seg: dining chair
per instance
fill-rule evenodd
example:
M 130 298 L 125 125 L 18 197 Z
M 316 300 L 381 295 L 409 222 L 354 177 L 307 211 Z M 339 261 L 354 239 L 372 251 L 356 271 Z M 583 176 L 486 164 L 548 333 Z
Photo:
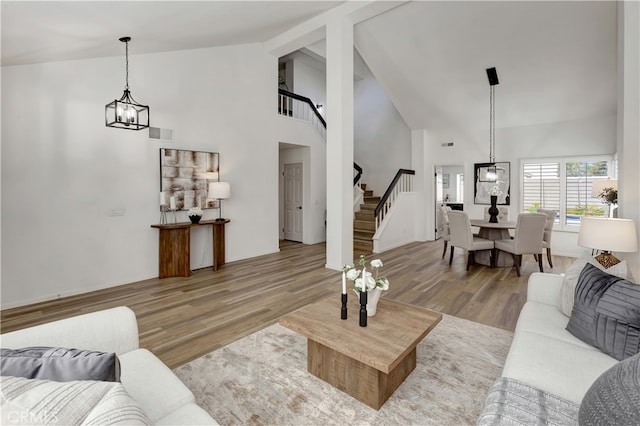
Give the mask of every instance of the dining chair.
M 512 239 L 495 240 L 494 257 L 494 265 L 497 260 L 500 251 L 511 253 L 513 257 L 517 275 L 520 276 L 520 270 L 523 254 L 531 254 L 535 256 L 538 262 L 540 272 L 543 272 L 542 258 L 544 229 L 547 215 L 539 213 L 520 213 L 517 219 L 514 238 Z
M 498 207 L 499 212 L 497 218 L 498 218 L 498 222 L 504 222 L 509 220 L 509 209 L 508 207 L 500 206 L 502 207 Z M 490 215 L 488 211 L 490 207 L 485 207 L 484 210 L 484 220 L 488 222 L 490 219 Z
M 553 268 L 551 253 L 551 241 L 553 226 L 557 212 L 556 210 L 537 209 L 537 212 L 547 215 L 547 218 L 545 224 L 543 239 L 543 246 L 546 250 L 547 258 L 548 263 L 550 268 Z
M 493 250 L 495 243 L 491 240 L 482 238 L 473 235 L 467 212 L 453 210 L 448 212 L 450 235 L 450 258 L 449 265 L 453 264 L 452 263 L 455 247 L 463 249 L 467 252 L 467 270 L 469 270 L 471 264 L 475 262 L 475 251 L 480 250 Z M 494 264 L 492 259 L 491 264 Z
M 440 219 L 441 226 L 439 230 L 441 233 L 443 241 L 443 248 L 442 259 L 444 259 L 450 239 L 450 233 L 448 213 L 452 210 L 450 206 L 444 206 L 439 209 Z

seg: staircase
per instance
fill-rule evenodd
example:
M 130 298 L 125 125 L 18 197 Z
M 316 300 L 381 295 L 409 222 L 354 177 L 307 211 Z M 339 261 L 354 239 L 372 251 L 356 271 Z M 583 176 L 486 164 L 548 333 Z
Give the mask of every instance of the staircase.
M 381 198 L 377 196 L 373 196 L 373 190 L 366 190 L 366 184 L 361 184 L 364 194 L 364 203 L 360 205 L 360 211 L 356 213 L 353 227 L 354 231 L 354 259 L 357 259 L 361 254 L 370 255 L 373 251 L 373 242 L 372 238 L 375 232 L 375 222 L 374 211 Z

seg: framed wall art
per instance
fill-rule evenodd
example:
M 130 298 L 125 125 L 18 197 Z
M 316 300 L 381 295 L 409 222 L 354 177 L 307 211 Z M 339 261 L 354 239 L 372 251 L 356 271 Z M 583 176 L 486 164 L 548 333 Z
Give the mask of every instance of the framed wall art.
M 510 205 L 510 162 L 496 162 L 495 164 L 489 163 L 476 163 L 474 166 L 474 203 L 491 205 L 490 197 L 492 188 L 496 187 L 502 194 L 498 196 L 497 205 Z M 487 178 L 487 174 L 495 165 L 495 180 Z
M 160 148 L 160 189 L 165 195 L 168 204 L 171 197 L 175 197 L 176 210 L 188 210 L 193 207 L 210 208 L 218 208 L 218 200 L 207 199 L 208 183 L 214 181 L 218 181 L 219 173 L 219 153 Z

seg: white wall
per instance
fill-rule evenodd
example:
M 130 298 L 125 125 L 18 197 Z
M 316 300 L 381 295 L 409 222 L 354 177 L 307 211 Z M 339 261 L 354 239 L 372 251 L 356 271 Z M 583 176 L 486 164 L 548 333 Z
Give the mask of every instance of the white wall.
M 166 147 L 219 152 L 221 179 L 231 182 L 232 198 L 224 202 L 223 215 L 231 219 L 226 232 L 226 262 L 278 251 L 278 142 L 274 134 L 277 58 L 265 53 L 258 44 L 130 56 L 130 85 L 137 100 L 150 105 L 151 125 L 174 130 L 174 144 L 148 142 L 146 130 L 138 132 L 108 128 L 104 124 L 104 105 L 122 94 L 124 57 L 6 67 L 2 71 L 2 308 L 88 291 L 157 276 L 158 268 L 158 231 L 149 227 L 158 222 L 159 148 Z M 209 230 L 198 229 L 192 241 L 192 269 L 212 265 Z M 111 217 L 106 214 L 110 208 L 124 208 L 125 216 Z M 205 218 L 217 217 L 217 210 L 205 211 Z M 179 220 L 187 221 L 186 214 L 180 213 Z
M 295 54 L 292 59 L 293 71 L 293 92 L 300 95 L 307 97 L 316 105 L 320 105 L 324 106 L 319 111 L 323 117 L 326 117 L 326 71 L 324 68 L 324 64 L 302 53 Z M 313 64 L 309 63 L 313 60 Z
M 510 215 L 514 218 L 521 210 L 520 169 L 520 159 L 583 155 L 614 154 L 616 150 L 616 116 L 608 116 L 575 121 L 496 129 L 496 161 L 507 161 L 511 163 L 511 196 Z M 471 217 L 482 217 L 485 205 L 474 205 L 473 180 L 474 164 L 488 161 L 488 131 L 480 131 L 475 135 L 463 134 L 451 129 L 451 132 L 428 133 L 426 155 L 428 159 L 427 170 L 433 170 L 434 165 L 464 163 L 465 173 L 465 199 L 464 208 Z M 553 252 L 560 255 L 579 255 L 583 249 L 577 246 L 577 233 L 554 231 L 552 246 Z M 435 223 L 433 209 L 428 208 L 427 213 L 430 223 Z M 454 147 L 441 147 L 442 142 L 454 142 Z M 433 227 L 427 227 L 429 238 L 433 240 Z M 428 186 L 433 186 L 433 174 L 430 173 Z M 434 206 L 432 190 L 428 205 Z
M 282 194 L 284 184 L 282 175 L 284 164 L 297 163 L 303 164 L 303 244 L 314 244 L 326 241 L 326 228 L 325 224 L 326 206 L 326 144 L 311 125 L 306 122 L 287 118 L 279 116 L 277 122 L 277 134 L 280 141 L 287 144 L 281 144 L 280 151 L 279 169 L 280 193 Z M 283 238 L 284 216 L 281 196 L 279 219 L 280 223 L 280 238 Z M 299 147 L 291 147 L 295 144 Z
M 418 240 L 415 224 L 416 224 L 417 200 L 418 194 L 414 192 L 398 193 L 398 197 L 385 217 L 382 225 L 376 232 L 373 238 L 374 242 L 374 253 L 380 253 Z
M 400 168 L 411 169 L 411 131 L 379 83 L 360 59 L 355 62 L 361 62 L 364 66 L 359 67 L 363 79 L 354 81 L 354 159 L 363 169 L 362 182 L 367 184 L 367 189 L 374 190 L 375 195 L 382 196 L 395 175 Z
M 619 187 L 620 217 L 629 218 L 635 221 L 637 232 L 640 232 L 640 124 L 639 120 L 640 114 L 640 41 L 640 3 L 631 1 L 618 2 L 618 39 L 619 43 L 618 58 L 618 139 L 617 144 L 619 157 Z M 637 283 L 640 278 L 640 252 L 617 254 L 628 261 L 630 270 Z

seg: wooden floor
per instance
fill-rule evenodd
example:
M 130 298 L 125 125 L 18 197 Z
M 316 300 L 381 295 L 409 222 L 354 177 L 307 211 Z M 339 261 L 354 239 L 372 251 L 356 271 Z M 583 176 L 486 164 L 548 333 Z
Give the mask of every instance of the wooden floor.
M 54 320 L 125 304 L 134 310 L 138 318 L 141 346 L 149 349 L 172 369 L 274 323 L 283 315 L 325 296 L 339 297 L 341 286 L 341 273 L 325 268 L 325 244 L 309 245 L 282 241 L 281 252 L 226 264 L 217 271 L 208 268 L 196 271 L 188 278 L 151 279 L 62 299 L 1 311 L 0 328 L 2 333 Z M 523 259 L 522 277 L 517 277 L 514 268 L 491 268 L 475 265 L 467 273 L 465 256 L 456 250 L 452 267 L 442 257 L 442 241 L 409 244 L 368 258 L 379 258 L 385 263 L 381 271 L 391 282 L 390 288 L 382 297 L 427 308 L 496 327 L 513 330 L 519 312 L 526 298 L 527 277 L 538 269 L 532 255 Z M 564 272 L 574 259 L 554 256 L 554 273 Z

